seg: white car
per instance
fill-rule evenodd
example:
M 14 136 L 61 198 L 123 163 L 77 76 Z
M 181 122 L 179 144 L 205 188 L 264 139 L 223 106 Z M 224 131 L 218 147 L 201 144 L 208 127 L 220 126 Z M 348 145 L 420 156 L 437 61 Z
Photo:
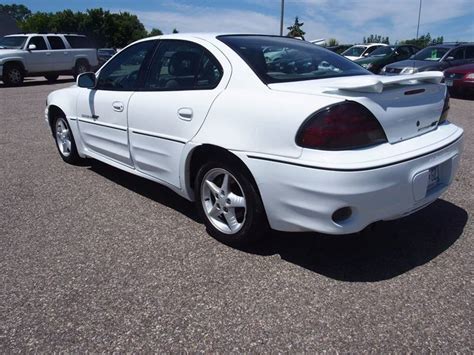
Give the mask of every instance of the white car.
M 381 43 L 373 43 L 369 44 L 355 45 L 342 52 L 341 55 L 342 55 L 349 59 L 354 61 L 355 60 L 363 58 L 369 56 L 372 52 L 381 47 L 386 46 L 387 46 L 387 44 Z
M 425 207 L 437 199 L 449 186 L 458 167 L 462 148 L 463 130 L 446 119 L 449 103 L 445 84 L 440 84 L 442 73 L 428 72 L 407 76 L 390 77 L 373 75 L 358 65 L 330 51 L 303 41 L 274 36 L 244 35 L 176 34 L 144 39 L 129 45 L 97 72 L 80 75 L 75 86 L 53 92 L 48 96 L 45 116 L 63 160 L 70 163 L 89 157 L 164 185 L 188 199 L 194 201 L 210 234 L 225 243 L 239 245 L 254 241 L 268 226 L 279 231 L 316 231 L 331 234 L 356 233 L 374 222 L 402 217 Z M 284 48 L 296 55 L 271 67 L 264 61 L 266 48 Z
M 18 86 L 22 84 L 24 77 L 32 77 L 43 76 L 50 82 L 55 82 L 59 75 L 72 75 L 76 76 L 81 73 L 96 69 L 98 65 L 97 49 L 93 48 L 90 40 L 86 36 L 71 34 L 58 34 L 54 33 L 46 34 L 33 34 L 26 34 L 10 35 L 0 38 L 0 79 L 6 84 L 10 86 Z

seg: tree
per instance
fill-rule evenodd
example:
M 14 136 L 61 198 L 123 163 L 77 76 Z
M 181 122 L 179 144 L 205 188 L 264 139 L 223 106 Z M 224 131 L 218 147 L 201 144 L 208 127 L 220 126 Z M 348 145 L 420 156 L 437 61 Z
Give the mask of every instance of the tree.
M 0 4 L 0 13 L 4 13 L 9 15 L 17 21 L 20 22 L 24 20 L 30 16 L 32 12 L 26 7 L 27 6 L 14 4 L 10 5 L 4 5 Z
M 287 35 L 289 37 L 293 37 L 291 38 L 297 37 L 301 37 L 304 41 L 304 37 L 305 33 L 301 28 L 304 24 L 299 22 L 298 16 L 296 16 L 295 19 L 295 21 L 293 25 L 286 28 L 289 30 L 289 31 Z
M 382 35 L 377 35 L 371 34 L 371 35 L 367 37 L 363 37 L 363 42 L 364 44 L 377 43 L 381 43 L 390 44 L 390 41 L 388 36 L 386 37 L 380 36 Z
M 180 33 L 179 32 L 175 27 L 172 32 L 174 34 Z
M 160 29 L 154 28 L 152 28 L 152 29 L 148 34 L 149 37 L 155 36 L 159 36 L 164 34 L 163 33 Z
M 331 46 L 335 46 L 339 45 L 339 41 L 337 39 L 333 38 L 329 38 L 326 43 L 326 46 L 331 47 Z
M 415 38 L 407 40 L 400 41 L 400 44 L 407 44 L 414 45 L 421 48 L 424 48 L 430 45 L 441 44 L 445 41 L 444 40 L 443 36 L 440 36 L 436 38 L 431 38 L 430 32 L 426 34 L 418 37 L 418 39 Z

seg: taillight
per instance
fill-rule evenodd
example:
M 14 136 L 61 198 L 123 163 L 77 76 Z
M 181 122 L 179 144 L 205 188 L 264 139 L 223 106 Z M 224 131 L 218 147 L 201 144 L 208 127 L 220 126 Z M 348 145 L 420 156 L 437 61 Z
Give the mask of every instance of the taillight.
M 317 112 L 308 118 L 299 130 L 296 137 L 296 143 L 301 147 L 325 150 L 343 150 L 364 147 L 387 142 L 386 136 L 379 122 L 370 111 L 361 104 L 351 101 L 344 102 L 329 106 Z
M 446 121 L 450 107 L 450 98 L 448 90 L 446 93 L 445 101 L 444 99 L 444 104 L 441 116 L 439 120 L 438 125 Z

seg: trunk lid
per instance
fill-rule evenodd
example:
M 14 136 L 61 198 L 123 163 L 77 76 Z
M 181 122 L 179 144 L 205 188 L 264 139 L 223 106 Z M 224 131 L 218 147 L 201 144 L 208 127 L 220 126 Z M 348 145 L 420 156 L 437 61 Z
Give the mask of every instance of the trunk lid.
M 438 121 L 442 113 L 446 91 L 446 87 L 439 84 L 444 76 L 441 72 L 426 72 L 410 75 L 386 76 L 370 75 L 334 78 L 294 82 L 270 84 L 270 89 L 280 91 L 295 92 L 307 94 L 326 95 L 335 96 L 360 103 L 369 109 L 379 121 L 383 128 L 390 143 L 394 143 L 415 137 L 428 132 L 437 128 Z

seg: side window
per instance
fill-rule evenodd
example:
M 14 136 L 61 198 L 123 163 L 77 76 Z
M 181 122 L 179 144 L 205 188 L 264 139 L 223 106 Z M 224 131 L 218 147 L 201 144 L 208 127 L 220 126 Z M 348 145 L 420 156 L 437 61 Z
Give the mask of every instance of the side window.
M 473 60 L 474 58 L 474 46 L 468 46 L 470 47 L 466 47 L 465 53 L 465 57 L 466 59 Z
M 374 51 L 380 47 L 381 46 L 371 46 L 373 47 L 369 47 L 365 52 L 364 55 L 368 55 L 372 53 Z
M 63 40 L 58 36 L 47 36 L 47 38 L 50 44 L 51 48 L 51 49 L 56 50 L 65 49 L 65 46 Z
M 122 51 L 101 70 L 99 75 L 97 87 L 99 89 L 106 90 L 129 91 L 135 89 L 141 76 L 143 64 L 149 59 L 156 41 L 152 41 L 148 41 L 140 42 Z
M 398 51 L 401 56 L 405 58 L 405 57 L 409 57 L 411 54 L 411 53 L 408 47 L 403 46 L 398 48 Z
M 222 68 L 216 59 L 206 50 L 202 47 L 192 42 L 173 40 L 161 41 L 157 52 L 150 66 L 149 74 L 145 84 L 145 90 L 182 90 L 205 89 L 211 89 L 217 86 L 222 76 Z
M 464 48 L 460 48 L 451 52 L 448 56 L 452 56 L 454 59 L 455 60 L 460 60 L 464 59 Z
M 27 49 L 29 45 L 34 44 L 36 47 L 35 51 L 36 50 L 46 50 L 48 49 L 45 41 L 43 37 L 41 36 L 35 36 L 30 39 L 30 40 L 27 47 Z

